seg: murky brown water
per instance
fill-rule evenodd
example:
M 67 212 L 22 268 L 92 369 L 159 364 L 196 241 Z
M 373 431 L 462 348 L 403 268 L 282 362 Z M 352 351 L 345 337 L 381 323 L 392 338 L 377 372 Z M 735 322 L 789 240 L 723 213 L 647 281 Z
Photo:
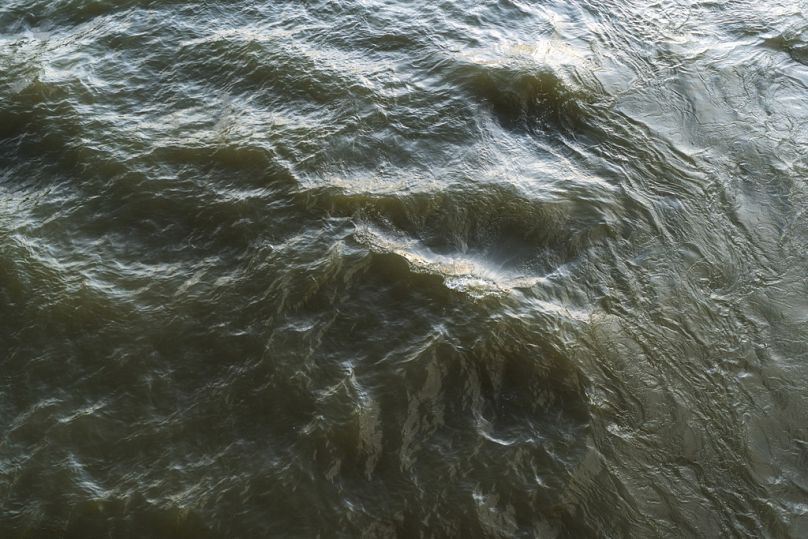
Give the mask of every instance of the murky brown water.
M 0 14 L 0 537 L 795 537 L 808 537 L 808 8 L 804 2 L 701 2 L 353 1 L 3 0 Z

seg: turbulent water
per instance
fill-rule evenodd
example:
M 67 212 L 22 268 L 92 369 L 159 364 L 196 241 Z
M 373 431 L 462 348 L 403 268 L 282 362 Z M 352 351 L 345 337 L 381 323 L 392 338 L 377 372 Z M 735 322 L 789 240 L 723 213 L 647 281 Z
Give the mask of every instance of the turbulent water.
M 0 537 L 233 537 L 807 537 L 808 523 L 808 6 L 796 0 L 707 2 L 616 0 L 499 1 L 1 0 L 0 22 Z

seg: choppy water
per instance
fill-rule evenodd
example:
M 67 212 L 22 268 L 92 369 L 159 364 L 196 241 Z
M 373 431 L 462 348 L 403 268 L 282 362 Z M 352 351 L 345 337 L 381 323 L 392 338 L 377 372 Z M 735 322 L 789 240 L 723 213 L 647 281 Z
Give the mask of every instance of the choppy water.
M 706 2 L 672 1 L 356 1 L 2 0 L 0 18 L 0 537 L 807 537 L 808 526 L 808 6 L 795 0 Z

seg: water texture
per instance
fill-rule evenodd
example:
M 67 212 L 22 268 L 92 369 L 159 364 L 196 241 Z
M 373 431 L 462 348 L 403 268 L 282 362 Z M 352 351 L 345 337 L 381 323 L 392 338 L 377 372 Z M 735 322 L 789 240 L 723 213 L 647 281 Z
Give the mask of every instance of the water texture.
M 807 537 L 808 524 L 808 5 L 797 0 L 702 2 L 679 0 L 526 1 L 2 0 L 0 18 L 0 538 L 507 537 Z

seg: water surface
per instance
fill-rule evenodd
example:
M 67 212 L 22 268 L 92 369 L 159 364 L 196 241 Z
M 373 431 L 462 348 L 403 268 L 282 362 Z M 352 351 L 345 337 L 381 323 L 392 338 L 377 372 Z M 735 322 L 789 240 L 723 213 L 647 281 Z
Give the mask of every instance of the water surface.
M 574 1 L 357 1 L 3 0 L 0 17 L 0 537 L 806 537 L 808 530 L 808 10 L 804 2 Z

